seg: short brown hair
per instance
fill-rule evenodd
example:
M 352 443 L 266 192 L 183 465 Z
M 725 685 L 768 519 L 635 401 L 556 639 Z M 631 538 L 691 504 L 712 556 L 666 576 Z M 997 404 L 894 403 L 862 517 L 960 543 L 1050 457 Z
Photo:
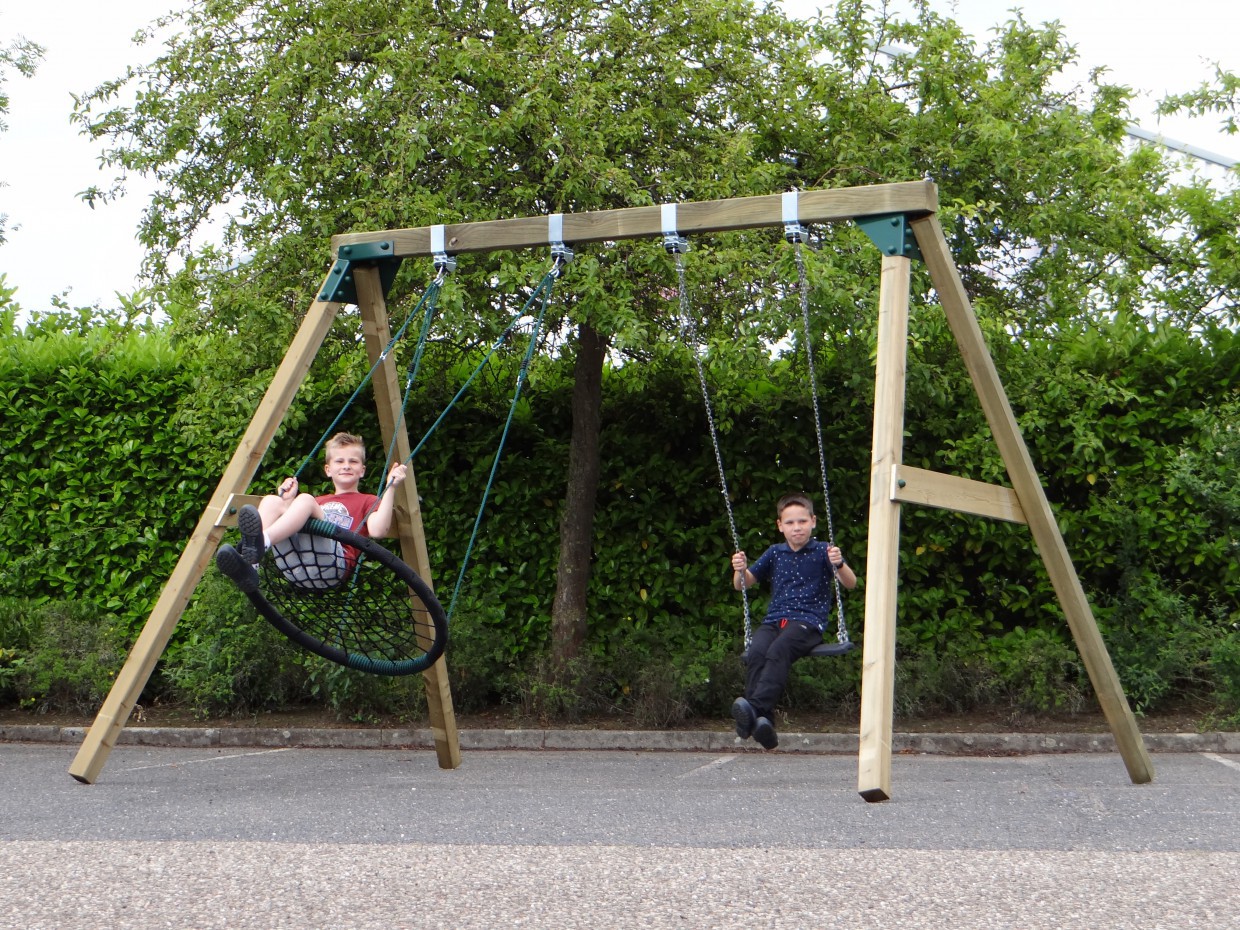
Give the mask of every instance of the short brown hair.
M 345 446 L 355 446 L 360 448 L 362 453 L 362 460 L 365 464 L 366 456 L 365 445 L 363 439 L 359 436 L 345 432 L 338 432 L 327 441 L 325 449 L 325 455 L 330 458 L 333 449 Z
M 797 492 L 786 494 L 781 497 L 777 503 L 777 517 L 781 517 L 785 509 L 790 506 L 797 505 L 804 507 L 810 516 L 814 516 L 814 509 L 812 501 L 806 494 Z

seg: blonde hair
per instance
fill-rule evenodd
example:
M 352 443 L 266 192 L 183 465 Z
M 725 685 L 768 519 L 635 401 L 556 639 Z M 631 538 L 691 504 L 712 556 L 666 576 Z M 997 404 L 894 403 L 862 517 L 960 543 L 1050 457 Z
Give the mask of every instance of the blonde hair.
M 363 464 L 365 463 L 366 457 L 365 445 L 363 439 L 359 436 L 345 432 L 338 432 L 327 441 L 325 448 L 325 455 L 329 459 L 334 449 L 346 446 L 357 446 L 361 451 Z

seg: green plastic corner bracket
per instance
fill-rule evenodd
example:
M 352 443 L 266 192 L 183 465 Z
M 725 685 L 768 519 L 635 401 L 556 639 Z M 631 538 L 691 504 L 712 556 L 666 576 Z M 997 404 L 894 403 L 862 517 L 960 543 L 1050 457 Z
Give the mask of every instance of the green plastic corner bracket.
M 905 213 L 879 215 L 863 218 L 855 221 L 884 255 L 904 257 L 921 260 L 921 255 L 906 214 Z
M 353 271 L 356 266 L 367 265 L 378 265 L 382 291 L 387 296 L 403 259 L 394 256 L 395 243 L 389 240 L 342 245 L 338 251 L 336 260 L 319 295 L 319 301 L 358 303 Z

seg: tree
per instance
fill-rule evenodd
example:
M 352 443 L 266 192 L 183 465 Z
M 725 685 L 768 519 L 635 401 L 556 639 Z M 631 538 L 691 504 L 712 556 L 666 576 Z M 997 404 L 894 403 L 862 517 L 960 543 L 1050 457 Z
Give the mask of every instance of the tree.
M 969 292 L 982 315 L 1012 331 L 1045 329 L 1060 320 L 1124 311 L 1151 313 L 1189 327 L 1210 318 L 1234 326 L 1240 319 L 1236 215 L 1240 204 L 1234 176 L 1218 190 L 1183 172 L 1157 147 L 1128 147 L 1124 132 L 1132 89 L 1107 83 L 1105 68 L 1094 69 L 1087 85 L 1064 87 L 1063 71 L 1079 57 L 1058 24 L 1032 28 L 1017 12 L 980 47 L 952 21 L 936 15 L 926 2 L 915 3 L 916 17 L 908 22 L 868 13 L 864 2 L 837 3 L 835 17 L 815 22 L 813 36 L 823 62 L 815 94 L 831 107 L 826 144 L 814 147 L 805 139 L 804 184 L 861 183 L 929 176 L 940 185 L 943 219 Z M 1220 89 L 1166 102 L 1167 108 L 1198 106 L 1234 107 L 1235 76 L 1219 74 Z M 911 54 L 884 54 L 875 48 L 914 48 Z

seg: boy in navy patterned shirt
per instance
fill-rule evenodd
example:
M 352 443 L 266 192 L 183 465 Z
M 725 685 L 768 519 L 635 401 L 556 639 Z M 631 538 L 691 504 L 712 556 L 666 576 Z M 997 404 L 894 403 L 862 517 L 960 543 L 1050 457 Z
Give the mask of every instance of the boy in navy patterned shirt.
M 811 500 L 803 494 L 787 494 L 777 503 L 777 527 L 787 542 L 772 545 L 750 566 L 743 550 L 732 555 L 733 585 L 738 591 L 766 581 L 772 591 L 764 621 L 753 634 L 747 655 L 745 695 L 736 699 L 732 708 L 737 735 L 743 739 L 751 736 L 767 750 L 777 747 L 779 739 L 770 719 L 784 690 L 792 662 L 806 655 L 823 640 L 823 632 L 829 622 L 834 595 L 833 572 L 845 588 L 853 589 L 858 581 L 838 547 L 813 539 L 816 521 Z

